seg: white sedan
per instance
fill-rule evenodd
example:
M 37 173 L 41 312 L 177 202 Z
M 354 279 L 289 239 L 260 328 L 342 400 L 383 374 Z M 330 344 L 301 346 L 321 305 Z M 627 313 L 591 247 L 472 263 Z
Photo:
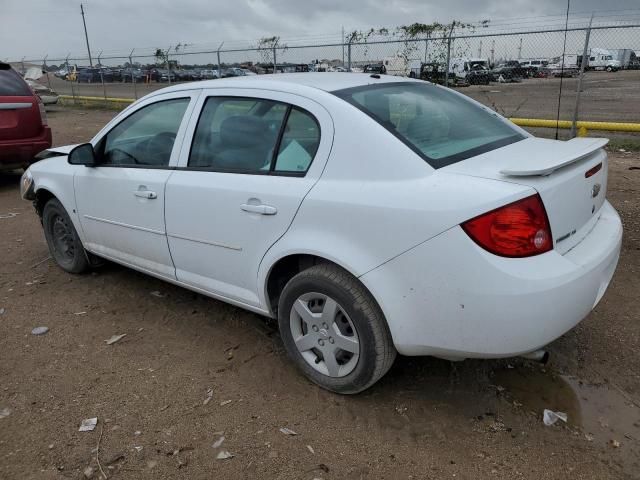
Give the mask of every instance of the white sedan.
M 313 382 L 337 393 L 356 393 L 369 387 L 387 372 L 397 355 L 431 355 L 452 360 L 543 355 L 543 347 L 579 323 L 601 299 L 615 271 L 621 245 L 622 225 L 617 213 L 605 199 L 607 179 L 606 139 L 579 138 L 564 142 L 535 138 L 487 108 L 451 90 L 424 82 L 376 75 L 345 73 L 303 73 L 239 78 L 183 84 L 157 91 L 132 104 L 104 127 L 88 144 L 51 149 L 24 173 L 21 186 L 23 197 L 34 201 L 53 258 L 66 272 L 81 273 L 107 259 L 257 313 L 278 319 L 282 340 L 290 358 Z

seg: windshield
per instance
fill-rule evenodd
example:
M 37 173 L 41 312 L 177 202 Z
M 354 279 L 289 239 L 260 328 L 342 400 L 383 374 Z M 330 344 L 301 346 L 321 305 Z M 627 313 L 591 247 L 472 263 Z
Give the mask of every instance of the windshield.
M 371 85 L 332 92 L 366 113 L 397 137 L 423 158 L 434 168 L 440 168 L 524 139 L 526 137 L 493 113 L 489 112 L 464 98 L 444 88 L 427 83 L 409 82 L 400 82 L 377 85 Z

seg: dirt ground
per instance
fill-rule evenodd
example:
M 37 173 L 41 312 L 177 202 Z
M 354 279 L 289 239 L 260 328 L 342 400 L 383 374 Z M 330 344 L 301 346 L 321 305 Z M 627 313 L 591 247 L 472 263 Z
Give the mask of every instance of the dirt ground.
M 615 72 L 605 72 L 593 71 L 585 73 L 581 97 L 580 120 L 623 122 L 640 122 L 640 69 Z M 558 113 L 558 99 L 561 80 L 557 78 L 540 78 L 538 79 L 526 79 L 519 83 L 492 83 L 486 86 L 472 86 L 458 89 L 463 93 L 488 106 L 507 117 L 554 119 Z M 120 82 L 101 84 L 74 83 L 57 78 L 50 74 L 48 78 L 44 77 L 40 80 L 44 84 L 48 83 L 60 94 L 83 96 L 130 98 L 140 97 L 158 89 L 167 87 L 168 83 L 133 84 Z M 576 96 L 577 78 L 563 78 L 560 106 L 560 119 L 572 119 Z
M 551 362 L 544 367 L 522 359 L 452 363 L 431 358 L 398 358 L 390 372 L 375 386 L 359 396 L 339 396 L 321 390 L 303 378 L 287 360 L 274 322 L 111 263 L 89 275 L 68 275 L 52 263 L 33 207 L 18 197 L 18 175 L 0 175 L 0 395 L 0 479 L 81 479 L 87 474 L 99 479 L 98 463 L 110 479 L 238 478 L 321 479 L 441 479 L 640 478 L 640 330 L 638 298 L 640 291 L 640 171 L 640 155 L 612 151 L 608 197 L 621 214 L 625 225 L 623 251 L 615 278 L 602 301 L 585 321 L 550 346 Z M 88 140 L 115 112 L 56 108 L 49 115 L 56 145 Z M 544 407 L 568 413 L 568 422 L 545 427 L 541 418 Z M 78 432 L 82 419 L 98 417 L 95 431 Z M 45 335 L 35 336 L 30 333 L 37 325 L 50 328 Z M 110 346 L 104 341 L 119 334 L 127 335 Z M 231 459 L 216 459 L 222 450 L 234 455 Z M 297 436 L 281 433 L 282 426 L 297 432 Z

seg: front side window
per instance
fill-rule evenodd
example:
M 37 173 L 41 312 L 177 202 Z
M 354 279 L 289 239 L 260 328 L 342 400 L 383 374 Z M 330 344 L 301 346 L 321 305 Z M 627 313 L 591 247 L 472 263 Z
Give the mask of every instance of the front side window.
M 281 102 L 264 99 L 232 97 L 209 97 L 203 107 L 194 136 L 188 163 L 189 167 L 240 173 L 266 174 L 273 173 L 305 173 L 314 158 L 319 142 L 319 128 L 317 122 L 309 113 Z
M 153 166 L 157 167 L 168 166 L 177 133 L 190 100 L 188 97 L 179 99 L 165 100 L 146 106 L 135 112 L 117 125 L 104 137 L 98 150 L 101 155 L 101 164 L 125 166 Z
M 525 136 L 493 114 L 448 90 L 434 85 L 410 82 L 358 87 L 332 92 L 366 113 L 383 126 L 423 158 L 434 168 L 440 168 L 524 139 Z

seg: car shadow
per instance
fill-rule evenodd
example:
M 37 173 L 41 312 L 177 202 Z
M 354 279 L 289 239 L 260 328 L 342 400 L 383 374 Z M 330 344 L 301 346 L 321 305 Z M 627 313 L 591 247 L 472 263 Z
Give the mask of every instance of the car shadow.
M 13 170 L 15 171 L 4 172 L 0 173 L 0 191 L 7 191 L 12 189 L 19 188 L 19 184 L 22 174 L 22 170 Z

